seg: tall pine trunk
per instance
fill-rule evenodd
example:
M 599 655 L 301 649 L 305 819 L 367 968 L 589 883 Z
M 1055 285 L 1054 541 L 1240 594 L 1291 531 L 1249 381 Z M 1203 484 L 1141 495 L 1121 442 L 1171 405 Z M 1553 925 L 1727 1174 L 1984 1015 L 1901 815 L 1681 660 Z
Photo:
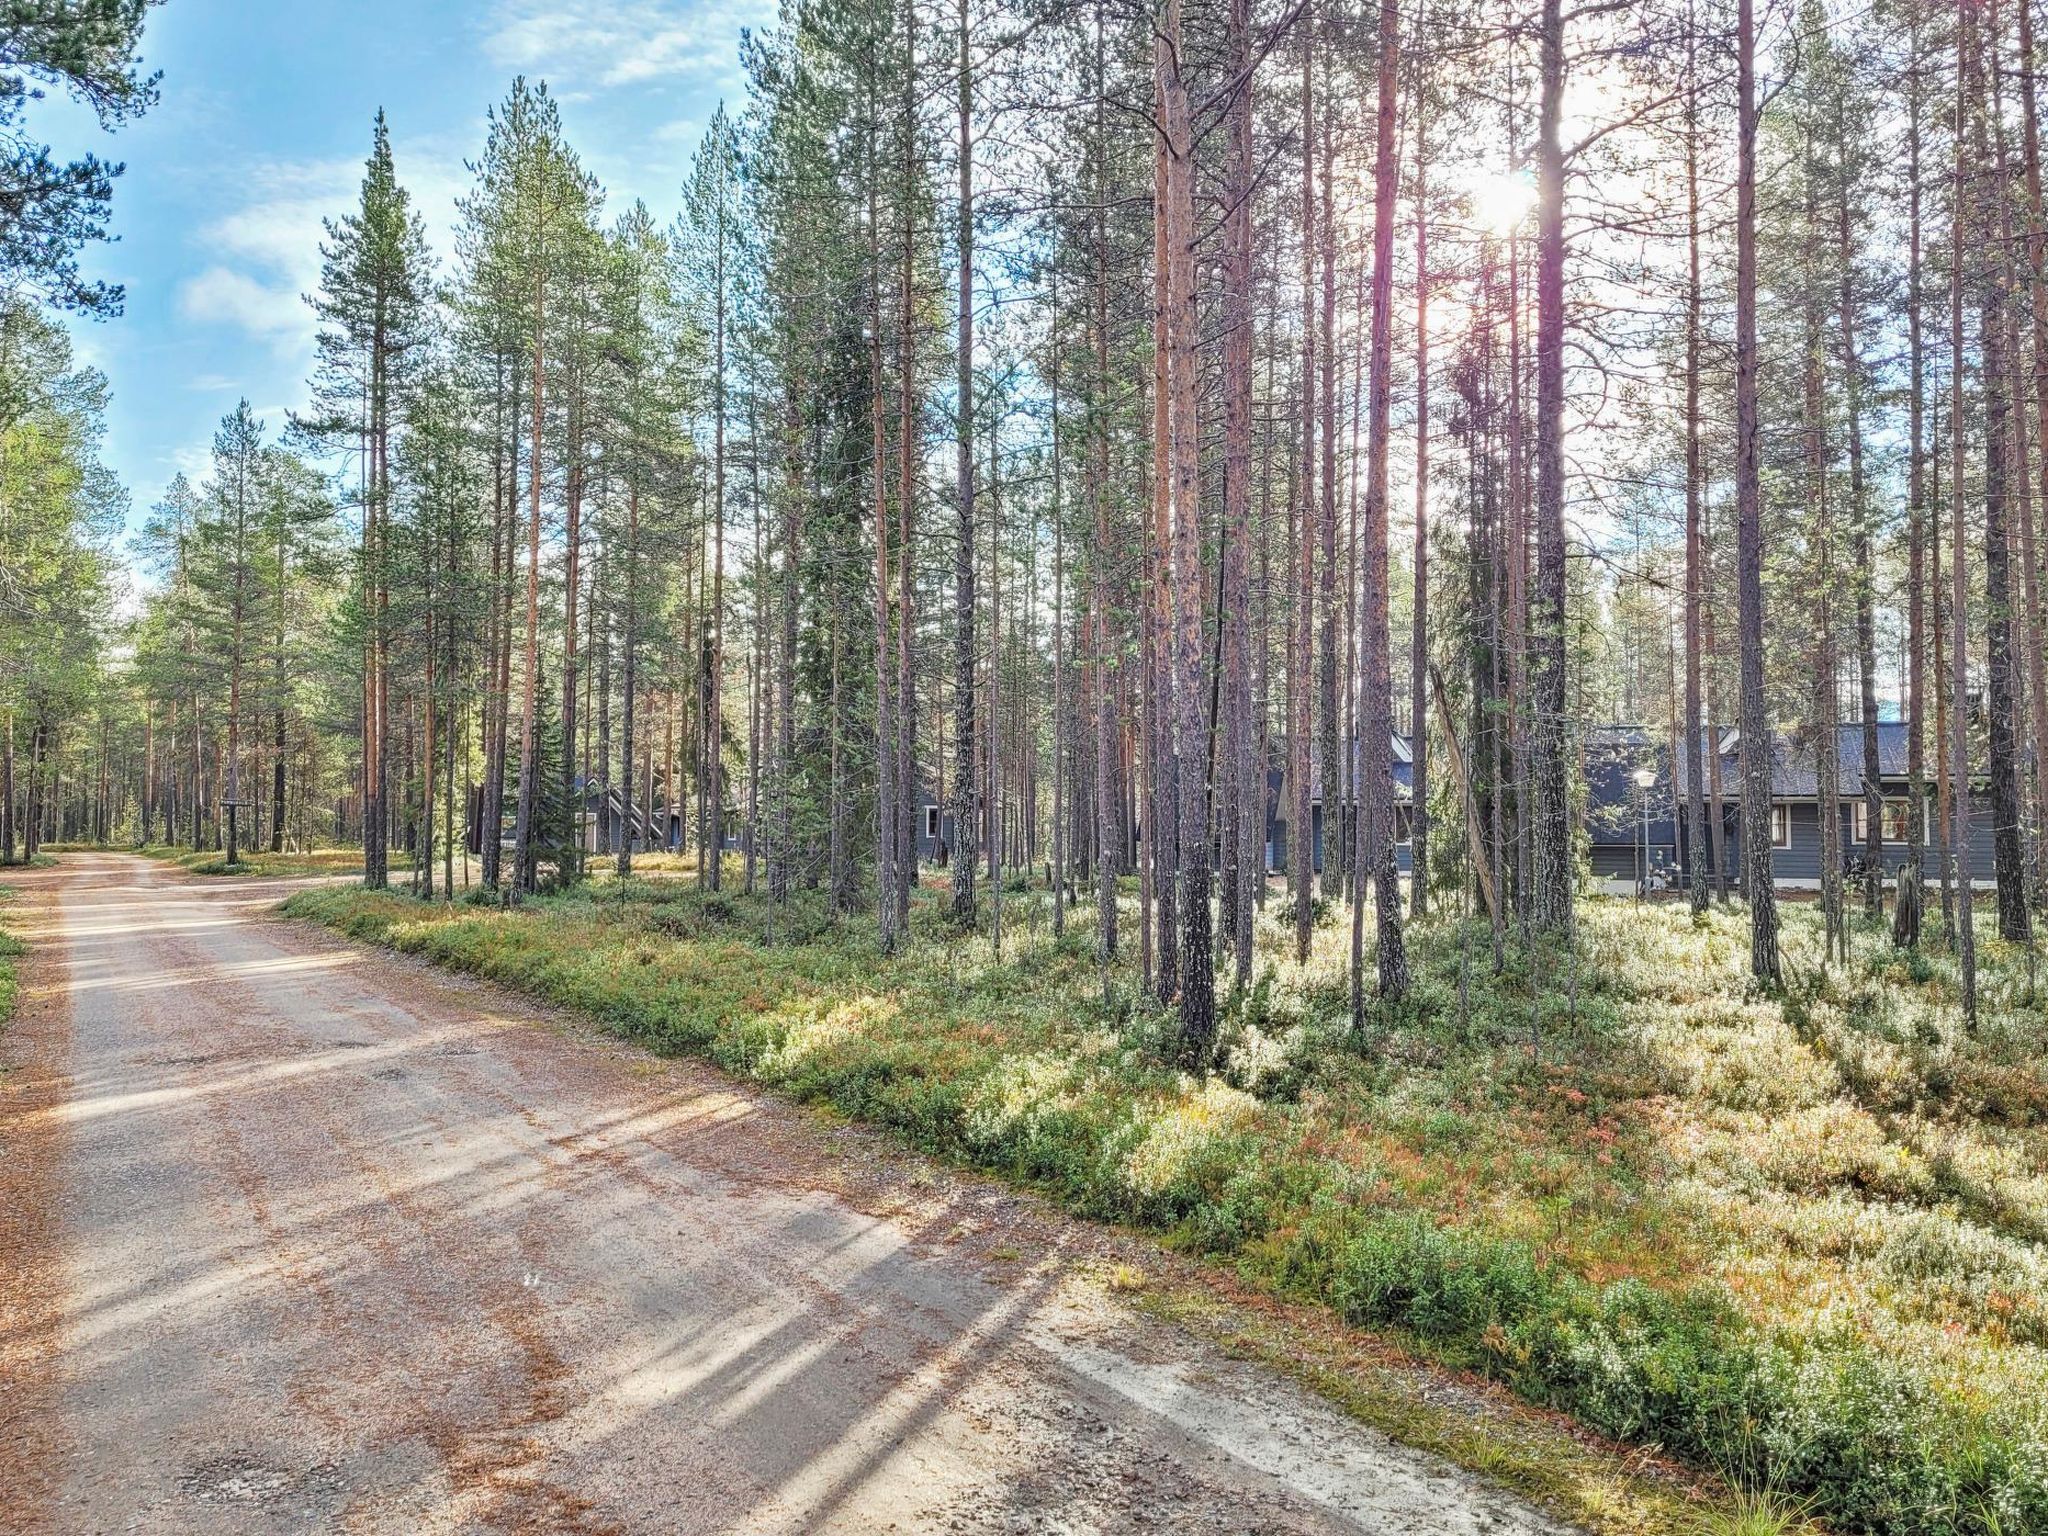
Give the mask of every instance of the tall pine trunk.
M 1805 188 L 1802 301 L 1804 320 L 1802 422 L 1805 492 L 1811 530 L 1812 567 L 1809 576 L 1814 628 L 1812 654 L 1813 740 L 1819 847 L 1819 891 L 1824 923 L 1826 958 L 1846 957 L 1846 930 L 1843 911 L 1838 660 L 1835 612 L 1835 553 L 1824 417 L 1825 412 L 1822 302 L 1815 259 L 1818 236 L 1818 206 L 1813 177 L 1814 151 L 1808 143 L 1802 158 L 1807 168 Z
M 533 300 L 533 347 L 532 354 L 528 534 L 518 790 L 515 813 L 513 887 L 516 894 L 534 890 L 537 866 L 533 850 L 534 822 L 538 803 L 539 749 L 537 711 L 539 660 L 539 597 L 541 544 L 542 442 L 544 427 L 544 351 L 545 287 L 542 269 L 536 260 Z
M 561 789 L 565 805 L 578 804 L 578 762 L 577 751 L 579 658 L 577 630 L 581 549 L 581 510 L 583 475 L 581 434 L 582 384 L 578 377 L 570 403 L 566 444 L 563 644 Z M 581 874 L 581 837 L 570 835 L 564 852 L 565 874 Z
M 621 653 L 620 771 L 618 785 L 622 815 L 616 834 L 616 874 L 622 878 L 631 873 L 634 818 L 634 761 L 637 715 L 639 627 L 639 478 L 636 472 L 628 479 L 627 502 L 625 609 Z
M 1199 343 L 1195 285 L 1194 144 L 1187 89 L 1182 73 L 1181 0 L 1166 0 L 1164 33 L 1155 42 L 1164 108 L 1166 183 L 1165 201 L 1172 500 L 1172 637 L 1174 688 L 1172 752 L 1177 793 L 1180 1045 L 1183 1062 L 1199 1070 L 1207 1067 L 1214 1051 L 1216 1028 L 1211 917 L 1210 819 L 1206 777 L 1208 726 L 1203 596 L 1198 401 Z
M 1739 724 L 1742 785 L 1743 880 L 1750 913 L 1750 965 L 1754 978 L 1774 988 L 1781 978 L 1771 830 L 1774 753 L 1765 691 L 1756 314 L 1756 143 L 1758 127 L 1755 74 L 1755 33 L 1752 0 L 1738 0 L 1737 40 L 1738 114 L 1736 337 L 1735 341 L 1738 629 L 1740 677 Z
M 1108 361 L 1107 152 L 1105 45 L 1103 5 L 1097 0 L 1094 18 L 1094 66 L 1095 104 L 1091 153 L 1095 192 L 1091 236 L 1091 336 L 1093 351 L 1088 490 L 1093 526 L 1090 578 L 1090 623 L 1096 649 L 1095 819 L 1097 900 L 1097 945 L 1106 1001 L 1118 948 L 1117 878 L 1123 861 L 1117 790 L 1121 711 L 1116 704 L 1121 668 L 1111 663 L 1110 629 L 1109 423 L 1105 400 L 1110 384 Z
M 1858 345 L 1858 303 L 1854 283 L 1855 255 L 1848 185 L 1837 180 L 1838 331 L 1842 355 L 1845 424 L 1849 462 L 1850 521 L 1854 566 L 1854 611 L 1857 653 L 1865 829 L 1862 878 L 1866 910 L 1873 916 L 1882 916 L 1884 883 L 1882 852 L 1884 799 L 1878 725 L 1875 596 L 1876 575 L 1866 483 L 1862 413 L 1862 362 Z M 1845 157 L 1849 151 L 1839 96 L 1836 103 L 1836 150 Z
M 1151 522 L 1146 596 L 1149 681 L 1146 697 L 1148 784 L 1144 855 L 1150 879 L 1154 994 L 1163 1004 L 1176 1000 L 1179 990 L 1179 960 L 1177 864 L 1179 784 L 1176 757 L 1173 498 L 1174 494 L 1172 334 L 1172 143 L 1168 117 L 1165 38 L 1154 34 L 1154 102 L 1160 128 L 1154 137 L 1154 250 Z
M 1420 920 L 1429 907 L 1430 761 L 1427 677 L 1429 653 L 1429 443 L 1430 421 L 1429 267 L 1426 99 L 1419 82 L 1415 91 L 1416 335 L 1415 511 L 1413 537 L 1413 592 L 1411 621 L 1409 695 L 1411 778 L 1410 833 L 1411 859 L 1411 911 Z
M 1390 416 L 1393 232 L 1398 170 L 1395 145 L 1396 91 L 1399 45 L 1397 0 L 1380 0 L 1379 34 L 1368 441 L 1368 479 L 1365 492 L 1361 729 L 1359 820 L 1356 860 L 1359 885 L 1352 912 L 1352 1025 L 1362 1031 L 1364 1016 L 1362 949 L 1364 891 L 1369 876 L 1374 893 L 1379 996 L 1392 1003 L 1404 997 L 1409 984 L 1394 844 L 1391 764 L 1392 702 L 1388 620 L 1388 463 Z
M 1311 945 L 1313 910 L 1313 868 L 1316 851 L 1310 779 L 1312 768 L 1310 742 L 1314 713 L 1311 677 L 1315 658 L 1316 486 L 1316 313 L 1314 293 L 1314 87 L 1312 43 L 1305 28 L 1302 33 L 1301 120 L 1302 166 L 1302 343 L 1299 393 L 1299 457 L 1292 487 L 1294 534 L 1290 552 L 1297 579 L 1293 587 L 1294 652 L 1289 661 L 1291 814 L 1289 832 L 1289 870 L 1294 891 L 1297 962 L 1306 962 Z M 1333 806 L 1325 803 L 1324 843 L 1329 843 Z
M 1564 155 L 1560 136 L 1564 88 L 1564 24 L 1561 0 L 1543 0 L 1540 35 L 1541 89 L 1538 158 L 1536 513 L 1536 579 L 1529 621 L 1531 736 L 1531 916 L 1538 929 L 1564 931 L 1571 923 L 1574 873 L 1569 797 L 1572 737 L 1567 718 L 1566 661 L 1566 550 L 1564 524 Z
M 721 891 L 723 854 L 726 833 L 723 742 L 724 730 L 725 605 L 724 598 L 726 506 L 726 403 L 727 243 L 725 194 L 726 182 L 721 178 L 714 264 L 713 385 L 713 555 L 709 629 L 707 703 L 704 723 L 706 768 L 704 793 L 708 801 L 708 823 L 700 817 L 700 835 L 709 855 L 708 889 Z
M 1974 50 L 1970 7 L 1960 10 L 1957 30 L 1950 257 L 1951 429 L 1950 488 L 1950 662 L 1951 674 L 1946 751 L 1949 782 L 1948 874 L 1955 887 L 1956 911 L 1954 929 L 1966 1026 L 1974 1031 L 1976 1020 L 1976 989 L 1968 750 L 1968 595 L 1965 505 L 1966 417 L 1964 406 L 1964 308 L 1966 229 L 1971 171 L 1965 130 L 1969 114 L 1969 59 Z
M 1680 760 L 1686 792 L 1686 830 L 1689 903 L 1694 915 L 1704 913 L 1708 904 L 1706 801 L 1707 752 L 1719 756 L 1702 721 L 1702 618 L 1705 554 L 1702 535 L 1703 494 L 1701 452 L 1701 348 L 1702 290 L 1698 164 L 1698 82 L 1696 18 L 1689 2 L 1686 19 L 1686 110 L 1687 282 L 1685 412 L 1685 477 L 1684 705 Z
M 1255 773 L 1250 675 L 1249 544 L 1251 533 L 1252 296 L 1253 266 L 1252 201 L 1255 175 L 1250 0 L 1230 0 L 1227 53 L 1234 93 L 1228 108 L 1223 267 L 1224 525 L 1219 620 L 1223 649 L 1223 700 L 1218 793 L 1222 839 L 1220 882 L 1221 927 L 1231 952 L 1235 985 L 1243 987 L 1251 981 L 1251 914 L 1246 864 L 1259 856 L 1246 836 L 1245 800 L 1256 797 L 1263 804 L 1263 776 Z
M 1317 477 L 1319 552 L 1316 570 L 1319 623 L 1317 641 L 1318 690 L 1317 725 L 1324 821 L 1321 891 L 1327 899 L 1342 894 L 1352 849 L 1345 834 L 1347 802 L 1356 798 L 1356 743 L 1342 739 L 1339 700 L 1340 675 L 1337 528 L 1337 416 L 1335 254 L 1331 128 L 1333 97 L 1328 7 L 1322 11 L 1316 33 L 1324 54 L 1324 90 L 1320 105 L 1319 215 L 1313 226 L 1305 226 L 1305 240 L 1312 227 L 1319 269 L 1321 314 L 1308 316 L 1317 331 L 1319 437 L 1321 460 Z
M 972 83 L 967 2 L 959 0 L 957 81 L 958 263 L 956 418 L 956 535 L 954 551 L 954 780 L 951 799 L 955 832 L 951 876 L 951 916 L 958 926 L 971 929 L 976 920 L 976 859 L 971 855 L 968 829 L 975 825 L 978 809 L 976 735 L 976 592 L 973 334 L 972 286 L 974 253 L 972 165 Z
M 2027 219 L 2026 250 L 2031 303 L 2032 371 L 2037 413 L 2036 444 L 2042 455 L 2040 483 L 2048 490 L 2048 222 L 2044 217 L 2031 0 L 2015 0 L 2018 15 L 2019 69 Z M 2048 660 L 2048 609 L 2044 609 L 2043 574 L 2036 532 L 2040 515 L 2029 496 L 2022 494 L 2018 508 L 2026 624 L 2032 642 L 2025 648 L 2031 722 L 2035 804 L 2034 903 L 2048 908 L 2048 802 Z
M 1927 499 L 1925 453 L 1925 366 L 1922 309 L 1921 63 L 1918 0 L 1907 6 L 1910 35 L 1908 98 L 1908 251 L 1907 280 L 1908 378 L 1907 630 L 1905 689 L 1906 693 L 1909 878 L 1917 885 L 1924 883 L 1924 853 L 1927 792 L 1925 769 L 1926 711 L 1925 707 Z M 1904 937 L 1917 946 L 1917 922 Z
M 916 204 L 919 182 L 916 152 L 917 97 L 915 0 L 904 0 L 901 16 L 904 43 L 900 127 L 903 138 L 901 170 L 902 229 L 898 301 L 899 440 L 897 566 L 896 790 L 898 794 L 896 876 L 896 927 L 899 934 L 908 930 L 910 896 L 917 874 L 915 810 L 918 804 L 919 778 L 916 756 L 917 699 L 915 657 L 914 554 L 922 432 L 917 391 L 915 314 Z M 955 826 L 956 842 L 964 830 Z
M 890 573 L 887 483 L 887 454 L 881 313 L 881 262 L 878 198 L 878 174 L 870 131 L 867 214 L 869 272 L 870 432 L 875 561 L 876 775 L 877 942 L 884 956 L 895 952 L 898 940 L 895 912 L 896 819 L 899 811 L 895 783 L 895 727 L 890 646 Z M 871 78 L 869 105 L 870 122 L 875 110 Z
M 1979 296 L 1982 390 L 1986 428 L 1985 509 L 1985 600 L 1988 787 L 1993 818 L 1993 854 L 2000 938 L 2023 943 L 2031 937 L 2017 760 L 2011 517 L 2006 476 L 2015 450 L 2024 455 L 2023 434 L 2015 445 L 2008 349 L 2012 343 L 2009 311 L 2012 237 L 2010 199 L 1993 189 L 1981 190 L 1984 231 L 1996 244 L 1985 254 Z M 1996 0 L 1987 5 L 1984 46 L 1991 83 L 1987 98 L 1984 69 L 1976 66 L 1978 104 L 1972 136 L 1980 172 L 1988 164 L 1995 169 L 1995 189 L 2009 186 L 1999 74 L 2000 30 Z

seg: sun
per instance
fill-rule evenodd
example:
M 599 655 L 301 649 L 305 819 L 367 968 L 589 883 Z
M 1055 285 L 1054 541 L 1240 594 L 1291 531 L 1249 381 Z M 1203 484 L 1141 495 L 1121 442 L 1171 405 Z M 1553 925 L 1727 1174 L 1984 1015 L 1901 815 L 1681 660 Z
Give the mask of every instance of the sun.
M 1526 171 L 1491 171 L 1482 173 L 1472 182 L 1467 194 L 1472 216 L 1479 226 L 1498 236 L 1505 236 L 1520 226 L 1535 202 L 1536 192 L 1533 178 Z

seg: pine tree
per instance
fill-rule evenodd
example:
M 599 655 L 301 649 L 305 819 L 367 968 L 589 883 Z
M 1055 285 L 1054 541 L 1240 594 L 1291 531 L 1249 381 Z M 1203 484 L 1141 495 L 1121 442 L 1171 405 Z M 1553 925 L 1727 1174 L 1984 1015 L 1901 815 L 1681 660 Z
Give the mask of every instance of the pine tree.
M 30 132 L 26 108 L 52 84 L 93 113 L 101 129 L 112 130 L 140 116 L 158 101 L 158 76 L 140 74 L 138 52 L 150 0 L 97 0 L 88 4 L 14 4 L 0 12 L 0 270 L 9 289 L 36 292 L 55 307 L 99 319 L 120 315 L 125 300 L 122 285 L 83 278 L 77 268 L 80 247 L 107 239 L 113 184 L 125 168 L 90 154 L 62 163 Z
M 709 890 L 720 890 L 725 827 L 724 785 L 725 561 L 728 391 L 727 356 L 736 268 L 743 257 L 740 222 L 741 166 L 738 140 L 721 102 L 697 152 L 685 198 L 686 242 L 679 240 L 690 269 L 689 285 L 697 306 L 697 327 L 710 335 L 708 395 L 712 442 L 711 490 L 712 548 L 711 594 L 707 618 L 707 650 L 709 742 L 701 797 L 706 808 L 699 820 L 709 865 L 699 864 Z
M 423 225 L 397 179 L 386 119 L 380 109 L 373 123 L 372 142 L 356 211 L 324 226 L 321 289 L 309 299 L 320 324 L 313 413 L 294 425 L 314 441 L 356 454 L 361 529 L 357 576 L 362 658 L 362 817 L 366 884 L 378 889 L 388 881 L 387 846 L 392 810 L 389 795 L 391 626 L 389 600 L 391 461 L 398 404 L 426 322 L 430 265 Z

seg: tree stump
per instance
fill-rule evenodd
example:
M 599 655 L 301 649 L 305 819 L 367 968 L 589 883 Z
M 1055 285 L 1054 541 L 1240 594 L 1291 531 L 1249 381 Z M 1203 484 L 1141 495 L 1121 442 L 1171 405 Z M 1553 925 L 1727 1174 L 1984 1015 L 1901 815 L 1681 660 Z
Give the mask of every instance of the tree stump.
M 1901 864 L 1897 872 L 1895 888 L 1896 892 L 1892 930 L 1892 941 L 1895 948 L 1906 949 L 1917 948 L 1920 938 L 1923 898 L 1920 871 L 1909 861 Z

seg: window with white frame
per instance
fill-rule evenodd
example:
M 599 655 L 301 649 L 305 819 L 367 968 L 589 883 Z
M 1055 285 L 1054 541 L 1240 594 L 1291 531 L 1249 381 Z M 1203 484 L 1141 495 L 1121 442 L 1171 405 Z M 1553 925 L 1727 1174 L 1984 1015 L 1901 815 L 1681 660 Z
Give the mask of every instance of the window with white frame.
M 1883 804 L 1882 830 L 1882 841 L 1888 844 L 1904 845 L 1911 841 L 1910 820 L 1913 807 L 1911 801 L 1903 799 L 1886 799 Z
M 1884 799 L 1882 803 L 1880 827 L 1881 842 L 1885 844 L 1904 845 L 1909 841 L 1909 831 L 1912 802 L 1901 799 Z M 1866 842 L 1868 831 L 1868 802 L 1860 798 L 1850 802 L 1851 814 L 1851 841 L 1860 846 Z
M 1771 825 L 1772 845 L 1774 849 L 1788 849 L 1791 845 L 1791 832 L 1790 805 L 1781 803 L 1772 805 L 1771 814 Z
M 940 836 L 941 810 L 937 805 L 929 805 L 925 811 L 925 836 L 928 841 L 936 842 Z

